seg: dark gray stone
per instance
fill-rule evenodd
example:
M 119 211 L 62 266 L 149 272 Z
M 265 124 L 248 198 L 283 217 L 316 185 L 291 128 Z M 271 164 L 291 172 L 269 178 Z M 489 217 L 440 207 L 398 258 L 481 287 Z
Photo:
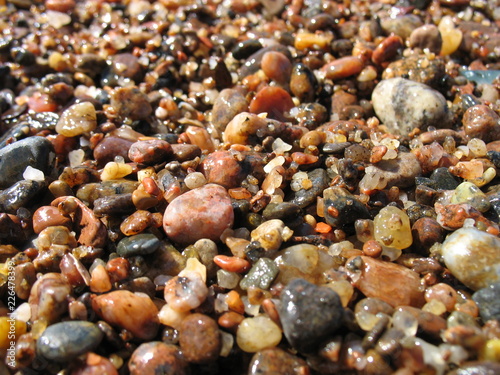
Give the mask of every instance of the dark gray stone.
M 50 141 L 45 138 L 37 136 L 32 136 L 13 143 L 1 149 L 0 150 L 0 189 L 4 189 L 23 179 L 23 173 L 28 166 L 41 170 L 45 175 L 49 174 L 53 166 L 54 156 L 53 147 Z
M 22 180 L 15 183 L 8 188 L 0 192 L 0 212 L 4 212 L 12 214 L 15 214 L 19 208 L 31 206 L 31 202 L 47 185 L 44 181 L 26 180 Z
M 139 255 L 145 255 L 150 254 L 157 250 L 161 244 L 161 242 L 155 235 L 148 233 L 143 233 L 133 236 L 124 238 L 118 243 L 117 248 L 117 253 L 122 257 L 129 257 Z
M 67 362 L 75 358 L 80 355 L 90 351 L 97 347 L 103 338 L 103 334 L 96 325 L 90 322 L 82 321 L 65 321 L 49 326 L 42 334 L 37 341 L 37 352 L 48 360 L 53 360 L 57 362 Z
M 281 293 L 281 304 L 279 308 L 279 312 L 284 334 L 287 339 L 292 346 L 299 351 L 304 353 L 313 352 L 323 340 L 335 333 L 342 323 L 344 312 L 340 298 L 336 292 L 331 289 L 312 284 L 302 279 L 295 279 L 288 284 Z
M 301 208 L 304 208 L 316 202 L 316 198 L 327 188 L 329 183 L 329 179 L 326 170 L 320 168 L 312 171 L 308 172 L 308 176 L 312 183 L 312 187 L 309 189 L 301 189 L 294 193 L 290 200 L 290 202 L 297 205 Z

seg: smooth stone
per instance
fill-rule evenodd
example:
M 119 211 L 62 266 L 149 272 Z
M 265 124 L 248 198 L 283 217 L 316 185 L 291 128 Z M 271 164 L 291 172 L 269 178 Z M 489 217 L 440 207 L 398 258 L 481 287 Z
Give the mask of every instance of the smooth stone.
M 279 348 L 273 348 L 265 349 L 254 354 L 251 360 L 249 367 L 248 375 L 277 374 L 302 375 L 308 373 L 310 371 L 308 366 L 304 360 L 294 355 Z
M 329 179 L 327 173 L 324 169 L 319 168 L 312 171 L 308 172 L 308 177 L 312 183 L 312 187 L 309 189 L 301 189 L 296 192 L 294 192 L 289 201 L 292 203 L 296 204 L 301 208 L 305 208 L 316 201 L 316 198 L 327 188 L 329 183 Z
M 0 189 L 4 189 L 12 185 L 16 182 L 23 179 L 23 174 L 26 168 L 29 166 L 42 171 L 47 176 L 52 169 L 55 155 L 51 142 L 45 138 L 38 136 L 32 136 L 13 143 L 0 149 Z
M 159 328 L 158 309 L 152 300 L 147 296 L 143 294 L 136 294 L 126 290 L 116 290 L 108 293 L 99 295 L 92 298 L 92 307 L 94 311 L 98 315 L 108 323 L 115 326 L 125 329 L 132 333 L 136 338 L 144 340 L 150 340 L 156 337 Z
M 226 228 L 232 227 L 234 219 L 234 213 L 232 207 L 231 200 L 225 188 L 219 185 L 213 184 L 207 184 L 202 187 L 194 189 L 183 194 L 174 199 L 167 207 L 164 214 L 163 225 L 165 232 L 172 241 L 185 245 L 191 244 L 202 238 L 207 238 L 217 242 Z
M 285 337 L 294 348 L 302 352 L 313 352 L 323 340 L 333 335 L 342 324 L 344 313 L 340 298 L 336 292 L 329 288 L 315 285 L 308 282 L 302 279 L 294 279 L 283 290 L 280 297 L 281 303 L 279 307 L 279 313 Z
M 500 320 L 500 283 L 498 282 L 490 285 L 475 292 L 472 296 L 473 301 L 476 303 L 479 309 L 480 315 L 484 322 L 493 319 Z
M 489 210 L 491 206 L 489 201 L 485 194 L 474 184 L 470 182 L 466 181 L 458 186 L 455 190 L 451 198 L 450 203 L 455 204 L 466 203 L 475 208 L 479 211 L 484 213 Z
M 132 194 L 137 188 L 139 183 L 137 181 L 121 180 L 110 180 L 97 183 L 90 183 L 83 185 L 77 190 L 76 197 L 81 200 L 90 204 L 93 205 L 94 201 L 98 199 L 121 194 Z
M 263 216 L 266 220 L 277 219 L 284 221 L 288 220 L 291 221 L 295 219 L 299 216 L 301 212 L 301 208 L 297 204 L 289 202 L 284 202 L 280 203 L 271 203 L 266 206 L 262 213 Z
M 244 95 L 239 90 L 227 88 L 221 91 L 214 103 L 212 111 L 212 121 L 214 125 L 220 132 L 224 131 L 227 124 L 239 113 L 248 111 L 248 102 Z
M 99 329 L 94 323 L 83 321 L 67 321 L 54 324 L 46 328 L 37 341 L 37 352 L 47 359 L 59 362 L 67 362 L 83 354 L 92 350 L 99 345 L 103 337 L 103 333 Z
M 423 25 L 421 18 L 413 14 L 408 14 L 403 16 L 395 17 L 388 17 L 381 20 L 381 26 L 387 35 L 394 34 L 400 36 L 404 40 L 408 39 L 413 31 L 419 27 Z
M 123 238 L 118 244 L 116 250 L 119 256 L 127 258 L 128 257 L 139 255 L 145 255 L 150 254 L 156 251 L 160 247 L 161 242 L 154 234 L 146 233 L 142 233 L 134 236 Z
M 421 285 L 419 274 L 410 269 L 398 264 L 384 261 L 365 256 L 357 256 L 349 259 L 346 264 L 349 273 L 352 273 L 353 285 L 362 292 L 365 296 L 379 299 L 386 302 L 394 307 L 406 305 L 410 306 L 419 307 L 423 306 L 425 302 L 424 295 L 424 291 Z M 398 280 L 398 282 L 393 281 Z
M 152 108 L 147 96 L 136 87 L 123 87 L 117 88 L 112 92 L 110 102 L 111 105 L 119 116 L 123 118 L 129 118 L 134 121 L 146 119 L 152 112 Z
M 26 180 L 22 180 L 15 183 L 8 188 L 0 192 L 0 212 L 15 214 L 19 208 L 30 206 L 31 201 L 48 185 L 44 181 Z
M 372 99 L 374 111 L 384 125 L 388 128 L 389 132 L 406 136 L 416 128 L 426 130 L 428 126 L 433 126 L 437 128 L 445 128 L 450 126 L 450 119 L 446 100 L 442 94 L 426 85 L 406 79 L 400 78 L 391 78 L 379 82 L 372 93 Z
M 155 375 L 159 374 L 166 375 L 185 375 L 189 373 L 187 367 L 188 365 L 182 354 L 177 346 L 156 341 L 141 344 L 132 354 L 128 363 L 128 368 L 130 372 L 130 375 Z
M 474 228 L 460 228 L 447 237 L 442 246 L 441 253 L 447 267 L 454 276 L 469 288 L 475 291 L 479 290 L 499 281 L 500 251 L 500 239 L 493 235 Z
M 454 190 L 460 183 L 459 179 L 450 173 L 448 168 L 444 167 L 441 167 L 434 170 L 431 175 L 430 179 L 435 182 L 434 188 L 437 190 Z
M 73 137 L 81 135 L 85 133 L 89 133 L 97 127 L 97 117 L 95 108 L 93 104 L 89 102 L 82 102 L 73 105 L 66 109 L 61 115 L 55 129 L 57 133 L 67 137 Z
M 169 143 L 163 140 L 157 139 L 150 140 L 146 140 L 138 141 L 132 144 L 128 152 L 128 156 L 133 162 L 151 165 L 158 164 L 166 161 L 170 159 L 173 154 L 172 147 Z
M 131 193 L 126 193 L 124 194 L 119 194 L 98 198 L 94 200 L 94 211 L 95 215 L 101 216 L 110 215 L 129 214 L 135 212 L 136 208 L 133 202 Z
M 130 160 L 128 156 L 129 149 L 134 142 L 129 140 L 117 137 L 112 136 L 108 136 L 103 139 L 95 148 L 93 152 L 93 156 L 100 166 L 104 166 L 107 162 L 114 161 L 115 157 L 119 156 L 123 157 L 125 162 L 129 162 Z
M 184 318 L 181 324 L 179 332 L 179 341 L 182 352 L 187 361 L 200 364 L 213 362 L 218 358 L 222 345 L 222 341 L 217 322 L 206 315 L 198 313 L 194 313 Z
M 389 64 L 382 74 L 382 79 L 388 79 L 398 77 L 403 77 L 413 81 L 425 84 L 437 90 L 443 86 L 443 80 L 446 73 L 444 60 L 439 58 L 430 59 L 425 55 L 419 55 L 415 56 L 410 56 L 400 60 L 395 61 Z

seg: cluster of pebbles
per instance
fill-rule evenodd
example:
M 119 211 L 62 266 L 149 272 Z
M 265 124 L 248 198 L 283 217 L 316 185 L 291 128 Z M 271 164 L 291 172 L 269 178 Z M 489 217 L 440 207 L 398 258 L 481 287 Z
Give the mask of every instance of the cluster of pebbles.
M 2 0 L 0 4 L 0 328 L 0 374 L 135 375 L 166 374 L 362 374 L 367 375 L 456 374 L 500 374 L 500 158 L 500 3 L 496 0 L 341 0 Z

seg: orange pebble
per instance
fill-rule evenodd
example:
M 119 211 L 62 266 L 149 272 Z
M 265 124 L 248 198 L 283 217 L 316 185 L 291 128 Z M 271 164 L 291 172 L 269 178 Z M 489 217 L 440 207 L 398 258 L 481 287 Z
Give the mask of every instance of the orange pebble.
M 226 298 L 226 302 L 230 310 L 232 310 L 240 314 L 244 314 L 245 311 L 243 302 L 241 299 L 240 295 L 234 290 L 233 290 L 228 293 Z
M 142 182 L 142 186 L 143 185 L 146 192 L 154 196 L 158 196 L 160 194 L 160 190 L 158 187 L 156 182 L 153 178 L 149 177 L 145 177 Z
M 242 273 L 248 271 L 251 267 L 250 262 L 242 258 L 237 257 L 233 257 L 222 255 L 218 255 L 214 257 L 214 261 L 216 265 L 225 270 L 231 272 Z
M 330 225 L 323 222 L 318 222 L 315 227 L 315 231 L 319 233 L 323 233 L 325 234 L 331 232 L 332 228 Z
M 380 256 L 383 250 L 383 249 L 379 242 L 375 240 L 369 240 L 363 244 L 363 251 L 366 255 L 371 257 L 376 258 Z
M 218 324 L 223 328 L 227 329 L 235 333 L 238 326 L 244 318 L 244 316 L 233 311 L 228 311 L 221 315 L 218 320 Z

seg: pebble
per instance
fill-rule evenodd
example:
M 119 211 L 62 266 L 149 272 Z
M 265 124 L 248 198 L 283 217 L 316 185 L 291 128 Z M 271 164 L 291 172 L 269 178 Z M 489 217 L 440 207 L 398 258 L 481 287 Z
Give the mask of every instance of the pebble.
M 255 353 L 250 362 L 248 375 L 275 374 L 300 375 L 309 373 L 309 367 L 303 359 L 296 356 L 277 347 L 262 350 Z
M 128 53 L 121 53 L 113 56 L 112 61 L 110 68 L 110 72 L 117 75 L 122 77 L 129 78 L 138 84 L 141 80 L 143 75 L 142 70 L 137 57 L 132 54 Z
M 390 188 L 390 187 L 395 186 L 403 188 L 411 186 L 415 183 L 415 178 L 421 174 L 422 170 L 419 162 L 416 156 L 412 153 L 399 152 L 397 158 L 390 160 L 383 160 L 374 165 L 368 166 L 365 170 L 365 174 L 359 184 L 360 188 L 366 190 Z
M 359 74 L 363 69 L 364 65 L 363 61 L 359 58 L 355 56 L 346 56 L 332 61 L 321 68 L 325 75 L 325 78 L 330 79 L 334 81 L 343 79 L 355 75 Z
M 349 271 L 353 273 L 352 280 L 353 285 L 361 291 L 365 296 L 379 299 L 386 302 L 394 307 L 405 305 L 417 307 L 421 307 L 425 303 L 424 296 L 424 291 L 421 286 L 419 274 L 401 265 L 371 258 L 366 256 L 358 256 L 348 260 L 346 266 Z M 398 279 L 398 283 L 393 282 Z
M 128 193 L 124 194 L 120 194 L 112 195 L 108 197 L 97 198 L 94 202 L 94 214 L 98 216 L 112 215 L 125 214 L 129 214 L 135 211 L 136 208 L 133 202 L 132 198 L 132 194 Z
M 95 108 L 93 104 L 89 102 L 82 102 L 73 105 L 66 109 L 61 115 L 55 127 L 56 132 L 66 137 L 75 137 L 93 131 L 97 126 L 97 117 Z
M 112 136 L 108 136 L 103 139 L 95 148 L 93 154 L 94 159 L 98 162 L 99 166 L 104 166 L 106 163 L 114 161 L 116 156 L 120 156 L 124 158 L 125 163 L 130 161 L 128 154 L 131 146 L 134 142 L 129 140 Z
M 437 315 L 422 310 L 414 307 L 408 306 L 399 306 L 396 311 L 399 312 L 405 312 L 410 314 L 416 318 L 418 323 L 418 334 L 428 337 L 432 339 L 439 339 L 441 333 L 447 328 L 447 324 L 445 319 Z
M 135 294 L 126 290 L 118 290 L 92 297 L 92 307 L 95 313 L 110 324 L 127 330 L 140 340 L 150 340 L 155 337 L 159 328 L 158 313 L 158 309 L 149 296 Z
M 215 101 L 212 110 L 212 121 L 217 130 L 222 133 L 225 130 L 226 126 L 237 114 L 248 111 L 248 102 L 244 95 L 240 90 L 228 88 L 221 91 Z
M 254 353 L 267 348 L 271 348 L 277 346 L 280 342 L 282 338 L 282 333 L 280 327 L 267 316 L 263 315 L 259 315 L 257 316 L 243 319 L 239 325 L 236 334 L 236 341 L 240 349 L 248 353 Z
M 191 244 L 202 238 L 207 238 L 217 242 L 225 230 L 233 225 L 234 215 L 230 198 L 225 188 L 221 186 L 213 184 L 208 184 L 204 186 L 187 192 L 174 199 L 167 207 L 164 214 L 163 224 L 166 234 L 174 241 L 185 245 Z
M 10 144 L 0 149 L 0 189 L 4 189 L 12 185 L 16 182 L 23 179 L 23 174 L 28 166 L 40 170 L 46 175 L 50 174 L 53 167 L 54 158 L 53 147 L 50 141 L 45 138 L 37 136 L 32 136 Z
M 239 187 L 242 181 L 246 178 L 247 174 L 243 167 L 243 163 L 237 160 L 236 156 L 229 151 L 216 151 L 207 156 L 202 162 L 200 167 L 202 172 L 209 183 L 212 183 L 220 185 L 228 189 Z
M 258 241 L 260 246 L 267 251 L 272 253 L 279 249 L 284 240 L 287 240 L 292 234 L 290 229 L 284 225 L 283 221 L 277 219 L 273 219 L 264 222 L 261 224 L 251 232 L 251 237 L 252 241 Z
M 260 258 L 252 267 L 248 273 L 244 277 L 239 284 L 242 290 L 247 290 L 252 287 L 268 290 L 279 271 L 278 267 L 272 259 L 266 258 Z
M 435 54 L 439 54 L 441 50 L 442 44 L 442 38 L 440 33 L 437 27 L 433 24 L 427 24 L 417 28 L 413 30 L 409 38 L 409 46 L 412 48 L 418 48 L 422 50 L 427 49 L 431 52 Z
M 386 17 L 381 20 L 381 26 L 383 30 L 387 35 L 394 34 L 401 37 L 404 40 L 408 39 L 413 31 L 419 27 L 423 25 L 421 18 L 413 14 L 404 15 L 395 17 Z
M 167 141 L 159 140 L 145 140 L 136 142 L 131 145 L 128 151 L 128 155 L 130 160 L 136 163 L 151 165 L 158 164 L 169 160 L 173 154 L 172 147 Z
M 179 332 L 179 344 L 185 359 L 189 362 L 200 364 L 210 363 L 217 359 L 221 350 L 222 344 L 221 335 L 216 321 L 206 315 L 198 313 L 188 315 L 182 322 Z
M 294 106 L 293 100 L 288 92 L 277 86 L 265 86 L 256 93 L 249 105 L 249 112 L 254 114 L 267 113 L 268 117 L 274 119 L 281 121 L 285 121 L 286 115 Z
M 500 118 L 498 114 L 489 107 L 482 104 L 478 104 L 467 109 L 462 119 L 462 123 L 464 127 L 465 134 L 471 138 L 478 138 L 488 143 L 489 142 L 495 141 L 500 139 Z
M 324 169 L 320 168 L 307 172 L 308 178 L 311 181 L 312 185 L 309 189 L 302 188 L 292 194 L 290 202 L 296 204 L 301 208 L 305 208 L 316 201 L 317 197 L 322 194 L 324 190 L 328 187 L 329 181 L 327 173 Z
M 289 202 L 284 202 L 280 203 L 271 203 L 266 206 L 262 213 L 263 217 L 267 220 L 278 219 L 284 221 L 289 220 L 293 220 L 300 216 L 301 210 L 297 204 Z
M 144 233 L 128 237 L 122 239 L 118 244 L 116 250 L 119 256 L 126 258 L 138 255 L 146 255 L 154 253 L 159 247 L 161 243 L 159 239 L 153 234 L 148 233 Z
M 343 320 L 344 312 L 340 299 L 337 293 L 328 288 L 312 284 L 302 279 L 295 279 L 288 284 L 283 290 L 280 297 L 281 304 L 278 308 L 284 335 L 292 346 L 299 351 L 305 353 L 313 351 L 325 339 L 334 334 L 341 325 Z
M 410 246 L 413 242 L 409 217 L 405 212 L 394 206 L 388 206 L 381 209 L 374 219 L 374 236 L 377 241 L 385 246 L 386 246 L 402 250 Z
M 371 216 L 366 205 L 362 203 L 346 190 L 340 187 L 331 187 L 324 190 L 323 193 L 324 210 L 323 214 L 327 223 L 334 227 L 340 227 L 346 224 L 351 224 L 358 219 L 366 219 L 371 218 Z
M 422 217 L 415 221 L 412 227 L 413 248 L 415 251 L 424 255 L 428 255 L 428 252 L 432 245 L 436 243 L 442 243 L 445 237 L 445 232 L 444 230 L 435 219 L 427 217 Z
M 267 77 L 275 81 L 281 85 L 286 85 L 289 83 L 292 71 L 292 65 L 290 61 L 287 56 L 280 52 L 274 51 L 269 51 L 264 54 L 262 58 L 261 65 L 263 71 Z
M 452 204 L 458 204 L 465 203 L 475 208 L 479 211 L 484 213 L 489 210 L 491 206 L 489 201 L 486 195 L 474 184 L 470 182 L 465 181 L 458 186 L 451 197 L 450 202 Z
M 54 324 L 48 327 L 37 340 L 37 351 L 44 357 L 49 360 L 59 362 L 67 362 L 97 347 L 103 338 L 103 334 L 94 323 L 81 321 L 69 321 Z
M 128 363 L 128 368 L 130 372 L 130 375 L 155 375 L 159 374 L 168 375 L 187 375 L 189 372 L 187 363 L 179 349 L 178 346 L 157 341 L 152 341 L 139 345 L 132 354 Z
M 55 322 L 67 311 L 68 305 L 68 298 L 71 294 L 72 290 L 71 286 L 61 274 L 55 273 L 47 273 L 36 280 L 31 289 L 28 301 L 31 308 L 31 321 L 34 322 L 39 319 L 43 319 L 50 324 Z
M 247 112 L 242 112 L 237 115 L 231 120 L 229 121 L 223 134 L 223 141 L 230 144 L 237 144 L 246 145 L 255 143 L 258 130 L 265 128 L 267 125 L 267 120 L 255 114 Z
M 315 96 L 315 93 L 317 89 L 318 83 L 317 79 L 313 72 L 305 65 L 300 63 L 294 65 L 292 71 L 290 79 L 290 91 L 299 99 L 301 103 L 312 103 Z
M 119 116 L 123 118 L 129 118 L 132 120 L 145 120 L 152 112 L 152 108 L 147 96 L 136 87 L 132 86 L 130 87 L 123 87 L 117 88 L 111 93 L 110 104 Z
M 472 296 L 473 301 L 477 304 L 481 318 L 486 322 L 493 319 L 500 320 L 500 283 L 496 282 L 487 286 L 476 291 Z
M 239 74 L 240 78 L 243 78 L 255 73 L 261 68 L 261 64 L 263 56 L 266 52 L 272 51 L 281 52 L 291 60 L 291 54 L 287 47 L 283 45 L 279 44 L 275 44 L 262 48 L 258 50 L 247 58 L 240 69 Z
M 81 358 L 80 360 L 73 364 L 71 371 L 71 375 L 96 375 L 100 374 L 113 375 L 118 375 L 118 372 L 116 368 L 110 360 L 89 351 L 83 359 Z
M 436 90 L 440 90 L 442 88 L 446 72 L 445 69 L 445 63 L 443 59 L 439 58 L 430 59 L 427 55 L 412 55 L 390 63 L 384 71 L 382 75 L 382 79 L 388 79 L 401 77 L 427 85 Z
M 164 297 L 169 307 L 177 312 L 184 313 L 200 306 L 205 300 L 208 294 L 208 290 L 204 281 L 199 273 L 195 272 L 191 272 L 183 276 L 176 276 L 172 278 L 165 284 L 164 291 Z
M 34 200 L 47 186 L 46 181 L 26 180 L 22 180 L 15 183 L 8 188 L 0 192 L 0 211 L 12 214 L 14 214 L 22 207 L 30 206 Z
M 499 255 L 500 241 L 496 236 L 490 234 L 471 227 L 467 227 L 458 229 L 447 237 L 442 246 L 441 253 L 447 267 L 454 276 L 468 287 L 474 291 L 485 288 L 499 280 L 499 273 L 497 269 L 500 261 Z
M 33 214 L 33 229 L 36 234 L 40 233 L 44 228 L 51 226 L 65 226 L 71 229 L 72 223 L 72 219 L 68 216 L 63 214 L 58 208 L 51 206 L 42 206 L 36 210 Z
M 448 127 L 450 121 L 446 101 L 442 94 L 426 85 L 403 78 L 393 78 L 380 81 L 375 88 L 372 94 L 373 109 L 383 124 L 394 134 L 407 135 L 416 128 L 423 130 L 430 126 L 438 128 L 444 128 Z

